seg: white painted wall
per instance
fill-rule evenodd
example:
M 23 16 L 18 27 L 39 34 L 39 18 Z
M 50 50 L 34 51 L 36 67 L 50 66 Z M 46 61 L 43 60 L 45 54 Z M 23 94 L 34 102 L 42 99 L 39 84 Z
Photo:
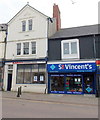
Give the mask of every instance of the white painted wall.
M 17 14 L 15 18 L 9 22 L 8 27 L 8 31 L 7 44 L 6 55 L 6 59 L 22 59 L 20 58 L 24 59 L 35 58 L 39 59 L 37 58 L 42 58 L 46 57 L 47 49 L 47 34 L 48 30 L 47 32 L 48 26 L 47 28 L 48 24 L 47 18 L 48 17 L 44 16 L 35 10 L 28 6 L 22 10 L 19 14 Z M 36 41 L 37 47 L 37 54 L 35 55 L 23 55 L 17 56 L 16 53 L 17 53 L 16 48 L 17 50 L 16 44 L 19 43 L 27 42 L 31 42 L 32 41 Z M 27 20 L 32 19 L 33 21 L 33 29 L 32 31 L 28 31 L 28 30 L 24 32 L 22 32 L 22 21 L 24 20 L 29 21 Z
M 30 43 L 34 41 L 36 41 L 36 47 L 37 51 L 36 55 L 28 54 L 30 55 L 22 55 L 24 54 L 20 55 L 17 55 L 17 43 L 18 43 L 20 42 L 19 41 L 13 42 L 7 42 L 7 48 L 6 55 L 6 59 L 13 59 L 11 60 L 18 59 L 32 59 L 30 58 L 35 59 L 42 58 L 46 57 L 47 49 L 47 40 L 45 37 L 44 39 L 40 39 L 30 40 L 24 40 L 20 41 L 21 44 L 22 44 L 22 47 L 24 42 L 30 42 Z M 22 49 L 23 52 L 23 47 Z
M 20 11 L 22 12 L 18 14 L 8 25 L 8 41 L 13 41 L 20 40 L 18 41 L 25 39 L 32 39 L 39 38 L 43 38 L 47 37 L 47 19 L 46 17 L 42 15 L 38 12 L 28 6 L 22 11 Z M 28 31 L 28 30 L 24 32 L 22 32 L 22 27 L 21 27 L 23 19 L 24 21 L 25 19 L 27 23 L 27 20 L 31 19 L 33 20 L 33 29 L 32 31 Z

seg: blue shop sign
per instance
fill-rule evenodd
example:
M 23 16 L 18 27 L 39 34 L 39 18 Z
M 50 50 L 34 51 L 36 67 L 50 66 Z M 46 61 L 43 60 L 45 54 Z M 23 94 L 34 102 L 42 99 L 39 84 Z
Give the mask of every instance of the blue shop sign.
M 66 63 L 62 64 L 48 64 L 47 67 L 47 71 L 49 72 L 53 72 L 51 73 L 56 72 L 64 72 L 62 73 L 67 72 L 95 72 L 96 70 L 96 63 Z

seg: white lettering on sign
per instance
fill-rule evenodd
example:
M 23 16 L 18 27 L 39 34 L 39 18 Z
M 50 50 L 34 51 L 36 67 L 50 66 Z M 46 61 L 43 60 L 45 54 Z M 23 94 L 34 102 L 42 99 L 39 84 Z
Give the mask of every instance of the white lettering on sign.
M 91 69 L 92 69 L 92 65 L 89 64 L 79 65 L 66 64 L 64 65 L 65 64 L 60 64 L 58 65 L 59 69 L 59 70 L 64 69 L 88 69 L 86 70 Z

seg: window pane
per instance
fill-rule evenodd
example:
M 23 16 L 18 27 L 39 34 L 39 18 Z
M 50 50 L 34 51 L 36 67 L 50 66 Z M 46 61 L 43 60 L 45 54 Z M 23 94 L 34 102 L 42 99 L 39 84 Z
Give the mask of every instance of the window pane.
M 32 54 L 36 54 L 36 42 L 32 42 L 31 44 L 32 48 Z
M 31 83 L 31 65 L 25 65 L 25 67 L 24 65 L 25 69 L 24 72 L 25 70 L 24 77 L 24 83 Z
M 32 30 L 32 19 L 30 20 L 28 20 L 29 28 L 29 30 Z
M 17 55 L 20 55 L 21 53 L 21 43 L 17 43 Z
M 17 68 L 17 79 L 16 83 L 21 84 L 23 84 L 24 71 L 24 65 L 18 65 Z
M 50 83 L 51 81 L 51 86 L 50 87 L 51 91 L 64 91 L 64 77 L 62 76 L 51 76 Z
M 26 29 L 26 21 L 22 21 L 22 31 L 25 31 Z
M 77 54 L 77 42 L 71 42 L 71 54 Z
M 69 43 L 63 43 L 63 50 L 64 54 L 69 54 Z
M 23 53 L 25 54 L 29 54 L 29 43 L 23 43 Z

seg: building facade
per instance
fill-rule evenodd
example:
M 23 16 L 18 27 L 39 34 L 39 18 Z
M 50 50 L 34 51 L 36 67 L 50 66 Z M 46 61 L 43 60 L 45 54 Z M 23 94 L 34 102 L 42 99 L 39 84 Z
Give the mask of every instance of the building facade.
M 96 94 L 99 88 L 98 87 L 100 84 L 100 73 L 99 69 L 100 69 L 99 65 L 100 61 L 100 49 L 99 51 L 100 45 L 100 34 L 98 31 L 98 26 L 100 25 L 89 25 L 91 26 L 86 26 L 71 28 L 62 29 L 57 32 L 51 37 L 49 39 L 49 44 L 48 42 L 49 47 L 49 51 L 47 68 L 48 74 L 48 92 L 51 93 L 71 94 Z
M 8 23 L 8 34 L 7 39 L 6 58 L 5 67 L 4 86 L 4 90 L 11 91 L 16 91 L 20 85 L 22 87 L 22 91 L 29 91 L 33 92 L 44 93 L 47 88 L 46 84 L 47 82 L 47 75 L 46 68 L 48 49 L 48 38 L 56 32 L 56 20 L 55 18 L 51 18 L 45 15 L 34 8 L 27 4 L 27 5 L 20 10 Z
M 5 54 L 6 48 L 6 42 L 7 28 L 7 24 L 0 24 L 0 91 L 2 89 L 3 85 L 3 80 L 4 74 L 3 75 L 4 71 L 3 73 L 4 70 L 4 66 L 5 56 L 6 52 Z

